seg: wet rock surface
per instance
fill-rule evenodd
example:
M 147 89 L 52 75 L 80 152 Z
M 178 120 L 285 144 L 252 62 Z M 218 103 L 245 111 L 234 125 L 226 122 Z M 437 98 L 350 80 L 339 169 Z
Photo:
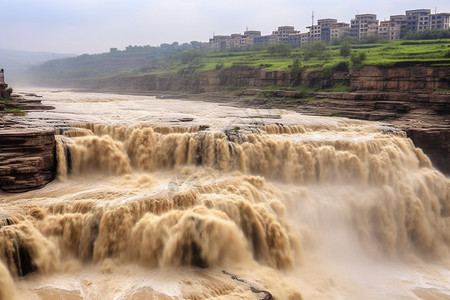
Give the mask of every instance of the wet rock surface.
M 55 177 L 55 140 L 54 136 L 55 132 L 53 128 L 42 128 L 39 126 L 34 126 L 6 111 L 0 111 L 0 190 L 8 192 L 23 192 L 43 187 Z M 29 93 L 24 96 L 16 94 L 10 95 L 7 108 L 19 109 L 22 115 L 29 111 L 35 111 L 52 109 L 53 107 L 43 105 L 40 100 L 41 96 L 33 93 Z

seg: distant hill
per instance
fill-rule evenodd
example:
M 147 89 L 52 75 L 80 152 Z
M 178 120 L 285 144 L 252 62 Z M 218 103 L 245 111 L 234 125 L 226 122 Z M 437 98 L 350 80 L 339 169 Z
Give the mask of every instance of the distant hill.
M 26 74 L 30 68 L 30 67 L 42 64 L 50 60 L 71 57 L 77 54 L 64 54 L 45 52 L 41 52 L 23 51 L 0 49 L 0 68 L 3 68 L 5 71 L 5 81 L 11 86 L 22 84 L 26 83 Z
M 30 68 L 29 74 L 35 84 L 49 85 L 56 83 L 70 82 L 74 80 L 86 79 L 103 77 L 132 72 L 142 72 L 150 68 L 154 68 L 161 63 L 162 58 L 192 50 L 195 48 L 192 44 L 181 44 L 175 43 L 169 44 L 163 44 L 157 47 L 147 46 L 129 46 L 122 50 L 115 48 L 111 48 L 110 52 L 97 54 L 84 54 L 80 56 L 66 58 L 54 59 Z

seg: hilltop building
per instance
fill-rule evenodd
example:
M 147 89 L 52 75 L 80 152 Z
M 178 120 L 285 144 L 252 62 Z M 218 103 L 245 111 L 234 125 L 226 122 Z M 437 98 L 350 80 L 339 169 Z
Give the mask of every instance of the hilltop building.
M 378 28 L 378 36 L 384 39 L 390 39 L 390 21 L 381 21 Z
M 243 48 L 250 45 L 266 45 L 282 43 L 287 43 L 295 47 L 301 45 L 301 40 L 300 31 L 295 30 L 294 26 L 280 26 L 277 30 L 272 32 L 272 34 L 262 36 L 260 31 L 245 31 L 243 35 L 239 34 L 233 34 L 229 36 L 220 35 L 216 35 L 211 38 L 209 43 L 211 50 L 223 50 L 233 48 Z
M 432 14 L 430 15 L 430 19 L 429 26 L 430 24 L 430 29 L 450 29 L 450 13 L 437 13 L 436 14 Z
M 331 29 L 331 40 L 336 39 L 337 39 L 350 35 L 350 24 L 348 23 L 341 22 L 339 23 L 332 24 Z
M 327 43 L 331 42 L 331 30 L 333 25 L 337 24 L 337 19 L 319 19 L 317 23 L 317 25 L 312 25 L 307 27 L 307 29 L 309 29 L 310 36 L 310 40 L 311 42 L 318 41 L 323 41 Z
M 407 20 L 406 15 L 392 15 L 394 16 L 390 16 L 390 22 L 389 39 L 392 40 L 397 40 L 403 38 L 406 33 L 406 28 Z
M 328 43 L 331 41 L 331 29 L 333 25 L 337 24 L 337 19 L 320 19 L 318 20 L 318 24 L 320 27 L 320 40 L 325 42 Z
M 288 43 L 289 36 L 291 35 L 300 33 L 299 31 L 295 30 L 294 26 L 282 26 L 277 28 L 279 29 L 277 30 L 272 32 L 272 35 L 276 36 L 277 40 L 277 43 Z
M 367 35 L 376 34 L 374 35 L 378 34 L 378 28 L 379 22 L 377 18 L 376 14 L 358 14 L 360 15 L 355 15 L 355 18 L 351 20 L 351 36 L 355 37 L 358 41 L 363 37 Z
M 397 40 L 403 38 L 409 32 L 415 33 L 430 29 L 450 29 L 450 13 L 438 13 L 432 14 L 430 9 L 415 9 L 413 10 L 406 10 L 404 15 L 391 15 L 389 21 L 379 21 L 376 14 L 357 14 L 349 23 L 339 22 L 334 18 L 320 19 L 316 23 L 306 27 L 309 31 L 302 33 L 293 26 L 281 26 L 268 35 L 261 35 L 261 31 L 245 31 L 244 34 L 220 35 L 215 35 L 210 39 L 209 43 L 199 44 L 197 48 L 202 50 L 206 49 L 218 51 L 233 48 L 243 48 L 252 45 L 266 45 L 282 43 L 286 43 L 294 47 L 299 47 L 315 41 L 323 41 L 328 44 L 334 39 L 338 39 L 347 36 L 352 36 L 359 40 L 368 35 L 376 35 L 387 40 Z
M 431 13 L 431 9 L 417 9 L 415 10 L 407 10 L 406 13 L 407 22 L 406 27 L 406 31 L 409 32 L 415 33 L 419 31 L 423 31 L 424 29 L 429 28 L 429 17 Z
M 221 51 L 226 49 L 235 48 L 244 48 L 250 45 L 253 45 L 255 39 L 261 36 L 261 31 L 245 31 L 243 35 L 241 34 L 221 35 L 215 35 L 210 39 L 209 44 L 211 50 L 217 50 Z

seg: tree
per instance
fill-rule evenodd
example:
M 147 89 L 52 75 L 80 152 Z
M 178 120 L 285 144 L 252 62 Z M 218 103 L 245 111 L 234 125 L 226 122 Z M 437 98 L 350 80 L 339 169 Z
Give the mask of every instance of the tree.
M 350 55 L 351 51 L 351 44 L 347 41 L 345 42 L 343 42 L 340 47 L 340 55 L 344 57 L 348 57 Z
M 298 57 L 294 59 L 291 69 L 291 73 L 293 74 L 297 74 L 301 72 L 301 63 Z
M 365 44 L 374 44 L 379 42 L 383 40 L 384 39 L 380 36 L 376 34 L 369 34 L 362 37 L 361 38 L 360 43 Z
M 325 42 L 321 41 L 317 41 L 308 44 L 305 46 L 304 55 L 305 60 L 307 60 L 314 57 L 323 57 L 326 49 L 326 45 Z
M 291 55 L 292 49 L 289 45 L 284 43 L 282 43 L 278 44 L 271 45 L 268 47 L 268 51 L 272 56 L 287 57 Z
M 366 58 L 366 53 L 364 52 L 352 52 L 350 58 L 350 69 L 353 70 L 358 70 L 362 68 L 363 66 L 363 62 Z
M 187 52 L 182 52 L 180 55 L 180 59 L 183 64 L 187 64 L 192 62 L 196 59 L 201 57 L 203 54 L 199 51 L 185 51 Z
M 293 63 L 291 67 L 291 76 L 292 82 L 291 82 L 294 86 L 299 84 L 301 79 L 301 63 L 299 58 L 297 56 L 293 61 Z

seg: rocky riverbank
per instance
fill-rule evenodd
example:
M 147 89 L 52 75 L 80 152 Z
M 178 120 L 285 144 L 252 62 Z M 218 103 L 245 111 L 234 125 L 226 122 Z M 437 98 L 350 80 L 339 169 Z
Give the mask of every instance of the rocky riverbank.
M 55 175 L 56 162 L 55 157 L 55 131 L 51 128 L 36 128 L 25 122 L 21 124 L 17 120 L 17 114 L 24 115 L 30 111 L 51 109 L 52 107 L 42 105 L 39 95 L 33 94 L 21 95 L 9 94 L 6 103 L 8 110 L 0 110 L 0 190 L 8 192 L 23 192 L 43 187 L 48 183 L 54 179 Z
M 0 189 L 7 192 L 23 192 L 42 187 L 54 179 L 55 175 L 55 130 L 43 129 L 15 128 L 3 128 L 0 132 Z

